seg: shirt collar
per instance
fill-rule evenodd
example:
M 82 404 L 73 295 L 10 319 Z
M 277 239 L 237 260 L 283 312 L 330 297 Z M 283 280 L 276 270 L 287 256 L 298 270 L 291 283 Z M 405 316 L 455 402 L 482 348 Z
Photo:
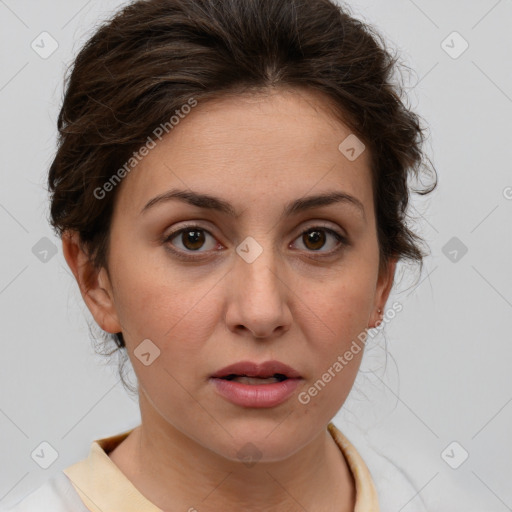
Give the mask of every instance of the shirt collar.
M 84 503 L 93 512 L 142 512 L 163 512 L 141 494 L 107 454 L 119 444 L 131 433 L 132 429 L 113 436 L 96 440 L 92 442 L 88 457 L 65 469 L 64 473 L 68 477 Z M 331 422 L 328 426 L 328 430 L 345 458 L 354 478 L 356 490 L 356 501 L 354 512 L 379 512 L 377 493 L 370 473 L 365 463 L 353 445 Z

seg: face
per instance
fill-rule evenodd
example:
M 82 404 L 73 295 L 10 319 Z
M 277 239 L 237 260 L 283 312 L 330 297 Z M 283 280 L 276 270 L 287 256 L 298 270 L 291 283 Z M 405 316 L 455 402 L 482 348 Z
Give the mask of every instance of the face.
M 98 276 L 98 287 L 86 301 L 97 322 L 106 332 L 122 332 L 138 379 L 143 422 L 156 422 L 229 459 L 236 460 L 242 447 L 250 442 L 257 446 L 264 462 L 287 457 L 316 437 L 342 406 L 354 382 L 363 352 L 353 350 L 350 362 L 343 357 L 364 330 L 378 319 L 377 308 L 383 308 L 391 285 L 394 267 L 379 275 L 379 258 L 368 149 L 353 161 L 337 148 L 352 132 L 329 114 L 327 101 L 313 92 L 283 91 L 235 97 L 200 104 L 148 153 L 121 183 L 112 219 L 108 275 L 103 269 Z M 219 370 L 241 361 L 259 364 L 276 360 L 294 369 L 298 377 L 281 380 L 211 379 Z M 309 198 L 337 193 L 339 199 L 309 202 Z M 270 374 L 285 372 L 281 367 L 269 367 Z M 163 195 L 181 190 L 173 199 Z

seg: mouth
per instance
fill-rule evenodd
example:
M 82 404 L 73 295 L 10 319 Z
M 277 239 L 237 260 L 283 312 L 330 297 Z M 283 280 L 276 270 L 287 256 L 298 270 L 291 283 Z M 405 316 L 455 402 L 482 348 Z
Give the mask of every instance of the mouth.
M 290 398 L 297 388 L 303 378 L 294 368 L 277 361 L 270 361 L 259 364 L 253 362 L 243 361 L 228 366 L 218 371 L 210 377 L 216 391 L 224 398 L 230 402 L 241 407 L 262 408 L 276 407 Z
M 243 384 L 256 385 L 270 384 L 283 381 L 288 379 L 287 375 L 277 373 L 272 376 L 264 378 L 262 377 L 252 377 L 245 375 L 230 374 L 224 377 L 220 377 L 224 380 L 233 381 L 238 382 Z
M 249 361 L 241 361 L 225 367 L 213 374 L 211 377 L 230 381 L 234 381 L 249 384 L 260 384 L 280 382 L 288 379 L 301 378 L 301 375 L 293 368 L 279 361 L 267 361 L 262 363 L 258 363 Z

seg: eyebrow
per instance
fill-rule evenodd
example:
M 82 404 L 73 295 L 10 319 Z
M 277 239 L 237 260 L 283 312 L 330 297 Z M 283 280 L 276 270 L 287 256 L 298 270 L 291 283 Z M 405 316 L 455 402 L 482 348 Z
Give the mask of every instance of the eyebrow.
M 185 190 L 176 189 L 172 189 L 153 198 L 144 206 L 140 213 L 143 214 L 156 205 L 165 202 L 173 200 L 178 200 L 200 208 L 214 210 L 238 219 L 241 214 L 237 212 L 229 202 L 214 196 Z M 363 204 L 355 197 L 342 191 L 336 191 L 327 193 L 300 198 L 289 203 L 285 207 L 281 215 L 282 218 L 315 208 L 336 204 L 346 204 L 351 206 L 360 213 L 366 223 L 366 217 Z

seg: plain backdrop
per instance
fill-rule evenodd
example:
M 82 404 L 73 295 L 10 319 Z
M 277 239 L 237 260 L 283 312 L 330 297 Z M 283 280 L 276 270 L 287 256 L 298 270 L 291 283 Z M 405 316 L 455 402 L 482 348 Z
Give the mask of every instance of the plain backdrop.
M 431 130 L 426 148 L 439 174 L 439 188 L 427 201 L 413 198 L 414 227 L 432 248 L 421 275 L 402 266 L 389 305 L 398 300 L 404 308 L 368 349 L 352 393 L 334 421 L 346 435 L 376 448 L 404 469 L 432 510 L 501 512 L 512 509 L 512 379 L 511 375 L 512 251 L 511 233 L 512 205 L 512 0 L 386 0 L 356 0 L 348 2 L 355 16 L 374 25 L 414 72 L 405 75 L 410 106 L 423 117 Z M 46 174 L 56 147 L 56 118 L 61 104 L 64 70 L 97 25 L 124 2 L 99 0 L 0 0 L 0 106 L 1 112 L 0 219 L 1 233 L 0 266 L 1 356 L 0 393 L 0 505 L 13 503 L 56 473 L 87 455 L 91 441 L 135 427 L 140 419 L 136 400 L 128 395 L 119 381 L 115 359 L 111 366 L 94 353 L 87 326 L 87 312 L 62 255 L 60 242 L 49 227 Z M 54 448 L 56 459 L 47 469 L 40 467 L 32 456 L 45 441 Z M 415 495 L 400 510 L 413 511 Z M 44 51 L 34 44 L 45 38 Z

